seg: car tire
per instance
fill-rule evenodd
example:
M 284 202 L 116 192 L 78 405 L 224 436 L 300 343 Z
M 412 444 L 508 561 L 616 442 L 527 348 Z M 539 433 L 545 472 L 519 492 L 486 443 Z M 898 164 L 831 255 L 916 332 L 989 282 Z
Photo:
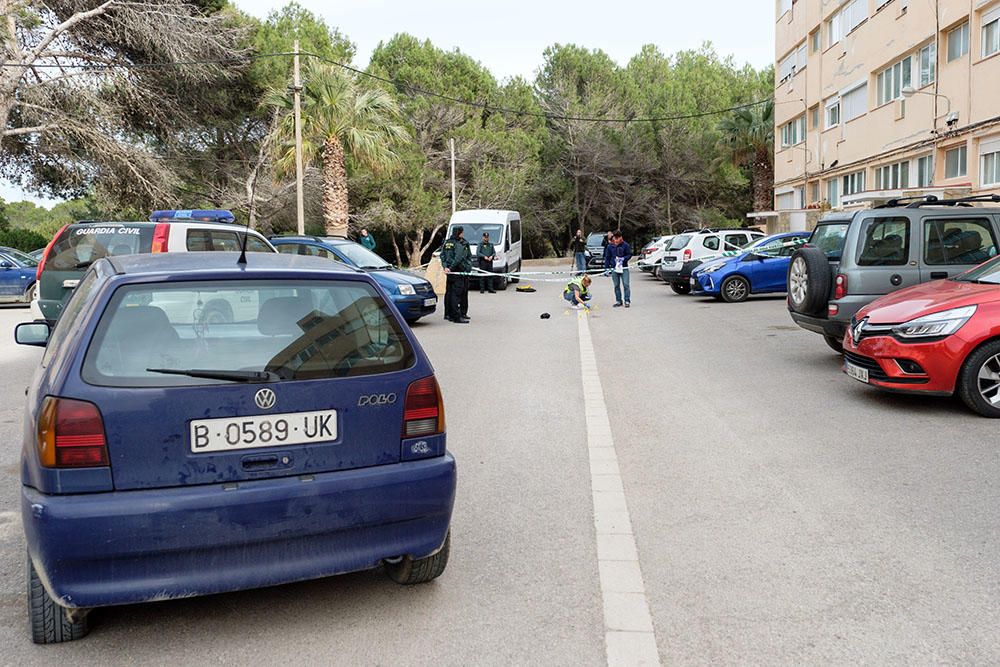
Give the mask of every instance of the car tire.
M 690 284 L 686 283 L 675 282 L 671 282 L 670 285 L 671 289 L 677 294 L 681 295 L 685 295 L 690 294 L 691 290 Z
M 29 625 L 33 642 L 37 644 L 48 644 L 61 643 L 83 638 L 90 630 L 87 616 L 76 622 L 69 621 L 64 608 L 55 602 L 44 588 L 29 556 L 27 556 L 27 594 Z
M 795 251 L 790 262 L 787 276 L 788 300 L 791 307 L 795 312 L 806 315 L 820 315 L 825 313 L 830 296 L 831 280 L 831 273 L 828 260 L 824 252 L 818 248 L 804 247 Z
M 407 555 L 396 562 L 385 562 L 385 569 L 388 576 L 395 582 L 402 585 L 413 585 L 426 583 L 440 576 L 444 571 L 448 562 L 450 550 L 450 529 L 442 547 L 438 552 L 422 559 L 413 559 Z
M 37 283 L 34 283 L 26 289 L 23 296 L 25 304 L 30 306 L 35 296 L 37 288 Z
M 512 283 L 519 284 L 520 282 L 520 278 L 516 277 L 512 277 L 511 280 Z M 520 260 L 517 265 L 517 267 L 516 272 L 520 272 L 522 269 L 522 263 Z
M 741 276 L 729 276 L 723 283 L 721 287 L 721 294 L 725 302 L 730 303 L 745 302 L 748 298 L 751 290 L 749 282 Z
M 500 291 L 506 291 L 510 282 L 510 280 L 506 275 L 499 279 L 499 283 L 498 286 Z M 503 270 L 504 275 L 509 272 L 509 266 L 505 266 Z
M 827 345 L 834 351 L 838 354 L 843 355 L 843 344 L 842 340 L 834 336 L 824 335 L 824 339 Z
M 993 340 L 983 345 L 971 353 L 964 362 L 958 376 L 957 393 L 964 403 L 971 409 L 982 416 L 992 418 L 1000 418 L 1000 404 L 993 404 L 985 394 L 983 383 L 993 383 L 992 392 L 994 396 L 1000 389 L 1000 345 L 1000 340 Z M 996 379 L 988 378 L 984 379 L 980 377 L 984 373 L 993 375 Z

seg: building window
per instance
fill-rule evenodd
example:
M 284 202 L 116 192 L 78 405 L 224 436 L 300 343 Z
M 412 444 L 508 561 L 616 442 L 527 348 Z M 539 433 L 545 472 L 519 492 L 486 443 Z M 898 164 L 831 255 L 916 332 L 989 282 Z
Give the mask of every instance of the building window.
M 819 181 L 810 183 L 810 203 L 818 202 L 820 197 L 819 192 Z
M 811 51 L 815 53 L 821 50 L 822 46 L 821 31 L 819 30 L 814 30 L 810 35 L 810 41 Z
M 838 207 L 840 202 L 839 193 L 839 179 L 834 178 L 827 181 L 827 200 L 831 208 Z
M 881 106 L 891 101 L 902 97 L 902 89 L 911 86 L 912 68 L 912 56 L 907 57 L 880 72 L 877 77 L 877 106 Z
M 1000 7 L 983 15 L 982 24 L 982 54 L 984 58 L 1000 51 Z
M 981 164 L 981 183 L 985 186 L 996 185 L 1000 184 L 1000 138 L 995 138 L 988 141 L 984 141 L 980 143 Z
M 842 95 L 841 100 L 841 122 L 847 122 L 866 114 L 868 101 L 867 94 L 867 83 L 866 83 Z
M 948 62 L 953 61 L 966 55 L 969 51 L 969 23 L 965 22 L 960 26 L 949 31 L 947 40 L 948 44 L 948 52 L 947 56 Z
M 934 170 L 933 155 L 927 155 L 917 159 L 916 164 L 916 187 L 929 187 L 933 186 Z
M 778 0 L 777 5 L 777 14 L 778 18 L 779 18 L 792 9 L 793 0 Z
M 846 35 L 868 18 L 868 0 L 853 0 L 846 4 L 827 21 L 827 30 L 829 38 L 829 45 L 831 46 L 837 43 Z
M 805 116 L 803 115 L 787 123 L 781 127 L 782 145 L 784 147 L 796 145 L 804 141 L 806 129 L 805 124 Z
M 825 129 L 829 129 L 840 124 L 840 98 L 836 97 L 827 101 L 825 105 Z
M 952 178 L 963 177 L 967 175 L 967 148 L 964 144 L 953 149 L 946 151 L 945 156 L 945 178 L 950 179 Z
M 842 176 L 842 196 L 850 195 L 865 191 L 865 171 L 861 170 L 853 173 Z
M 876 179 L 876 190 L 882 190 L 900 189 L 909 187 L 909 161 L 901 162 L 877 167 L 875 171 Z
M 798 72 L 806 68 L 807 62 L 806 44 L 804 42 L 792 51 L 783 59 L 778 64 L 779 83 L 782 83 L 792 77 Z
M 810 110 L 810 118 L 811 128 L 816 129 L 819 125 L 819 106 L 815 104 Z
M 917 54 L 919 87 L 923 87 L 930 84 L 935 80 L 936 72 L 936 44 L 932 43 L 919 50 Z

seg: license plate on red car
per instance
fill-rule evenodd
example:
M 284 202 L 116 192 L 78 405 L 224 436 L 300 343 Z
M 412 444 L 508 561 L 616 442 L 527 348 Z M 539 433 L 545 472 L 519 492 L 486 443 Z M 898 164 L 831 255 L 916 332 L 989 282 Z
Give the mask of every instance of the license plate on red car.
M 868 369 L 852 364 L 849 362 L 845 362 L 845 371 L 847 375 L 863 383 L 869 383 L 869 373 Z

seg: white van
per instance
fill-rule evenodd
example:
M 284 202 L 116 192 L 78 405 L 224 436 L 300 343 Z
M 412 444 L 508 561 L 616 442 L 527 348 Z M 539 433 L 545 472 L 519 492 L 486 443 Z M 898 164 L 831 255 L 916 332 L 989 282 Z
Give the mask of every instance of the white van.
M 477 256 L 478 246 L 484 233 L 489 233 L 490 240 L 495 246 L 496 254 L 493 264 L 493 271 L 504 273 L 521 270 L 522 260 L 522 231 L 520 214 L 515 211 L 484 209 L 459 211 L 452 215 L 448 228 L 446 238 L 451 238 L 454 226 L 463 226 L 465 240 L 469 243 L 474 257 Z M 500 284 L 501 289 L 506 289 L 508 280 L 502 280 Z M 479 263 L 473 263 L 477 268 Z

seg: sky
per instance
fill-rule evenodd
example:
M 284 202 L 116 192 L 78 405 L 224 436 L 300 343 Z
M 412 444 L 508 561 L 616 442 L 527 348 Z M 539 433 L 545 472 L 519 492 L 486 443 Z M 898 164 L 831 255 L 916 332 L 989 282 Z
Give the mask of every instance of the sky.
M 500 79 L 518 75 L 532 80 L 547 46 L 557 43 L 571 43 L 604 51 L 623 66 L 645 43 L 655 44 L 665 53 L 698 47 L 709 40 L 721 55 L 731 55 L 738 64 L 747 63 L 759 68 L 774 62 L 774 0 L 702 0 L 688 3 L 677 0 L 576 0 L 494 0 L 488 3 L 478 0 L 301 0 L 299 2 L 345 34 L 358 48 L 355 64 L 363 67 L 378 44 L 403 31 L 446 49 L 456 48 L 481 62 Z M 265 0 L 234 0 L 239 9 L 261 18 L 284 3 Z M 0 181 L 0 197 L 9 202 L 24 199 L 49 204 Z

